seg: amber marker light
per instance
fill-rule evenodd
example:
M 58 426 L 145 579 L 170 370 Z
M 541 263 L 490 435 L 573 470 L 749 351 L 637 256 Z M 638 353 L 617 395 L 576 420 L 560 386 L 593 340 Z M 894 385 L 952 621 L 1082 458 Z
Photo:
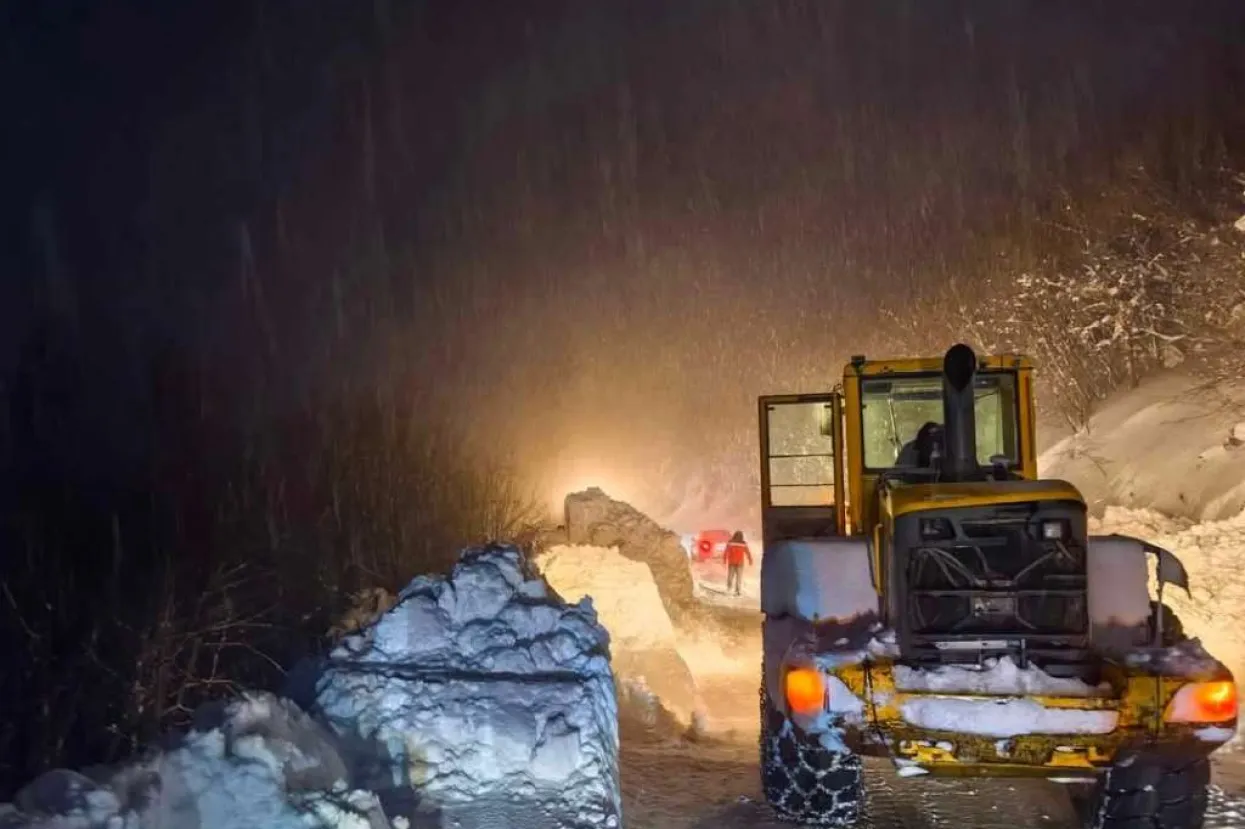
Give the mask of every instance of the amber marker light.
M 1219 723 L 1234 720 L 1238 715 L 1238 692 L 1235 682 L 1220 680 L 1216 681 L 1194 683 L 1181 687 L 1166 708 L 1165 719 L 1169 722 L 1200 723 Z
M 784 680 L 785 697 L 789 710 L 793 713 L 803 715 L 813 715 L 821 712 L 824 708 L 826 691 L 821 673 L 814 668 L 799 667 L 787 669 Z

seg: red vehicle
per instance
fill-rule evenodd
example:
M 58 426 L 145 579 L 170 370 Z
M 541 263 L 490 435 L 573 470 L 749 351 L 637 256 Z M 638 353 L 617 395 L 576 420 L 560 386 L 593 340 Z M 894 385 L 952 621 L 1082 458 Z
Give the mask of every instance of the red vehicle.
M 725 584 L 727 568 L 724 558 L 724 549 L 731 536 L 730 530 L 703 530 L 693 537 L 689 552 L 692 573 L 695 580 L 715 585 Z

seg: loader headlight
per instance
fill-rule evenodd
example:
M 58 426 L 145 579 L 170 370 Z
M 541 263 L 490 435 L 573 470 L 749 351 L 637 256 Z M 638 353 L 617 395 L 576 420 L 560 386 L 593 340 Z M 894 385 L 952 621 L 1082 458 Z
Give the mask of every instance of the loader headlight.
M 1167 706 L 1164 717 L 1166 721 L 1176 723 L 1220 723 L 1236 719 L 1238 712 L 1238 692 L 1234 681 L 1216 681 L 1191 683 L 1180 688 Z
M 1059 520 L 1042 521 L 1041 528 L 1041 534 L 1043 539 L 1048 541 L 1063 540 L 1068 535 L 1066 522 Z

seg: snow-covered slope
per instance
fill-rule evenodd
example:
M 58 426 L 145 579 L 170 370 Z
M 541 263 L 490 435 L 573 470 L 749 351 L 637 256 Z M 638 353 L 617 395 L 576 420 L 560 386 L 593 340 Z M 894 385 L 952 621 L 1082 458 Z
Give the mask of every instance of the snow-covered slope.
M 1173 369 L 1148 378 L 1135 389 L 1124 390 L 1110 397 L 1093 416 L 1088 429 L 1059 440 L 1042 454 L 1039 464 L 1042 475 L 1069 480 L 1083 492 L 1097 520 L 1091 523 L 1091 531 L 1098 534 L 1118 533 L 1146 539 L 1177 553 L 1189 570 L 1193 597 L 1170 589 L 1165 598 L 1182 618 L 1189 633 L 1202 639 L 1208 649 L 1235 670 L 1245 672 L 1245 634 L 1240 633 L 1245 614 L 1245 457 L 1245 381 L 1210 382 Z
M 454 826 L 464 829 L 617 827 L 621 825 L 616 694 L 608 658 L 609 637 L 588 600 L 570 606 L 551 593 L 512 546 L 467 550 L 449 578 L 418 578 L 374 621 L 344 641 L 315 672 L 314 700 L 302 700 L 310 715 L 291 702 L 262 694 L 198 712 L 196 729 L 166 749 L 120 769 L 86 776 L 63 770 L 48 773 L 22 790 L 12 806 L 0 806 L 1 829 L 393 829 Z
M 1233 518 L 1245 509 L 1245 381 L 1212 383 L 1172 371 L 1147 379 L 1137 388 L 1114 394 L 1092 417 L 1088 429 L 1058 441 L 1043 453 L 1038 463 L 1044 476 L 1066 479 L 1080 488 L 1096 515 L 1110 505 L 1156 510 L 1168 515 L 1210 520 Z

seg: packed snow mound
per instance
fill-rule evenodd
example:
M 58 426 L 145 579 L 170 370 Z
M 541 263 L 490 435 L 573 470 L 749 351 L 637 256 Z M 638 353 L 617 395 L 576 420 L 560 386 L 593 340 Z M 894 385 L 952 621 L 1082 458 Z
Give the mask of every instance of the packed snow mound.
M 497 546 L 467 550 L 449 577 L 418 577 L 400 593 L 397 604 L 356 635 L 346 637 L 330 655 L 315 689 L 314 711 L 342 739 L 344 756 L 356 779 L 390 803 L 417 792 L 420 807 L 408 813 L 413 819 L 432 810 L 465 826 L 477 826 L 486 812 L 498 826 L 619 826 L 621 819 L 618 761 L 617 701 L 609 659 L 609 634 L 599 623 L 591 598 L 568 606 L 528 566 L 519 548 Z
M 565 544 L 616 548 L 626 558 L 647 564 L 667 612 L 676 624 L 696 615 L 697 609 L 692 578 L 686 554 L 678 535 L 664 528 L 629 504 L 611 498 L 598 488 L 591 489 L 568 495 L 565 500 Z
M 1039 465 L 1042 476 L 1066 479 L 1081 489 L 1094 514 L 1101 515 L 1108 505 L 1153 509 L 1166 514 L 1200 520 L 1223 520 L 1245 511 L 1245 382 L 1209 382 L 1174 371 L 1160 374 L 1143 381 L 1138 388 L 1123 391 L 1109 398 L 1091 418 L 1088 429 L 1062 439 L 1041 454 Z
M 409 825 L 403 821 L 388 822 L 375 795 L 348 787 L 346 767 L 325 730 L 290 702 L 265 694 L 250 694 L 225 706 L 213 706 L 198 713 L 198 726 L 170 748 L 123 768 L 86 775 L 62 769 L 47 772 L 20 791 L 11 807 L 0 806 L 0 827 L 7 829 L 301 829 L 394 829 Z
M 613 652 L 623 648 L 635 650 L 675 647 L 675 629 L 665 609 L 648 565 L 625 557 L 615 548 L 574 545 L 557 545 L 535 558 L 535 566 L 553 589 L 568 602 L 576 602 L 590 596 L 599 620 L 609 632 Z
M 647 564 L 624 557 L 618 549 L 575 545 L 560 545 L 547 550 L 535 560 L 536 566 L 553 589 L 571 603 L 590 596 L 599 618 L 610 634 L 613 667 L 620 686 L 620 693 L 633 708 L 638 708 L 645 719 L 659 720 L 663 707 L 680 727 L 692 726 L 700 709 L 696 684 L 692 673 L 678 651 L 675 628 L 664 606 Z

